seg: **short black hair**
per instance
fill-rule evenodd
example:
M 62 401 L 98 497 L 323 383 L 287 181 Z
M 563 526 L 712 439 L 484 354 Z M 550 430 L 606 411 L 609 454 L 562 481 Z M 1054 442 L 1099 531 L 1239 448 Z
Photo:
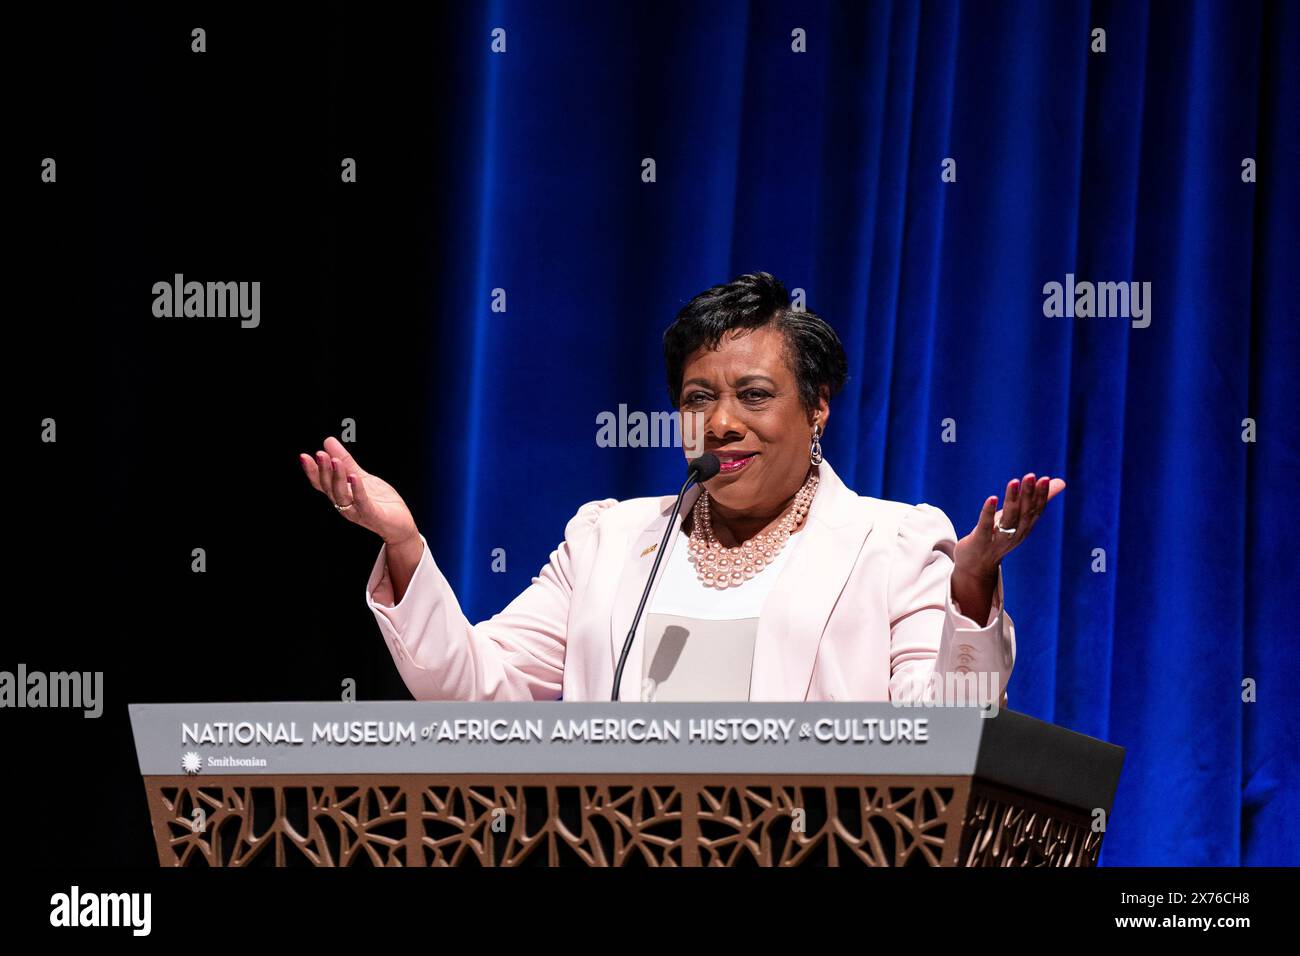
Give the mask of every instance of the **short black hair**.
M 813 311 L 791 309 L 789 294 L 782 282 L 766 272 L 746 273 L 726 284 L 715 286 L 695 296 L 678 314 L 663 336 L 668 388 L 673 408 L 679 407 L 684 366 L 688 358 L 700 347 L 716 349 L 725 333 L 735 329 L 755 329 L 774 324 L 785 336 L 787 361 L 796 378 L 801 403 L 808 409 L 816 407 L 823 385 L 832 397 L 840 391 L 847 377 L 847 358 L 840 339 L 831 327 Z

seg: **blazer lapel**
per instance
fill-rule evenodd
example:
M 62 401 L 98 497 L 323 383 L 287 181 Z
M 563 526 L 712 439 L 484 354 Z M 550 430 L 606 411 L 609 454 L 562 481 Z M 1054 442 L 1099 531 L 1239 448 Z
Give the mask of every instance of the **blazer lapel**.
M 801 539 L 764 604 L 756 638 L 750 693 L 752 701 L 802 701 L 806 699 L 823 631 L 852 571 L 874 522 L 868 509 L 862 506 L 860 498 L 840 481 L 825 460 L 820 467 L 821 482 L 806 519 L 806 526 L 795 535 Z
M 660 511 L 655 520 L 632 539 L 617 586 L 611 610 L 610 639 L 612 663 L 607 686 L 601 690 L 601 699 L 605 699 L 612 687 L 612 680 L 623 645 L 658 552 L 676 496 L 662 498 Z M 640 702 L 646 619 L 643 611 L 624 669 L 619 696 L 621 701 Z M 649 609 L 671 553 L 681 535 L 675 534 L 670 538 L 656 575 L 656 580 L 646 605 Z M 701 491 L 698 484 L 689 489 L 684 497 L 678 520 L 693 506 Z

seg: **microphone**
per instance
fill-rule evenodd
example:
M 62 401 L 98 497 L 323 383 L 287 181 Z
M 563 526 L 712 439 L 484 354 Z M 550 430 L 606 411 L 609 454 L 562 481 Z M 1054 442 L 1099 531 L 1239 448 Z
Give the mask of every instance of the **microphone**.
M 688 484 L 692 481 L 699 483 L 705 482 L 718 474 L 721 466 L 720 460 L 714 453 L 706 452 L 690 461 L 688 467 Z
M 624 642 L 615 673 L 611 701 L 619 701 L 621 679 L 633 640 L 670 537 L 676 530 L 677 519 L 684 495 L 692 484 L 709 480 L 720 471 L 720 460 L 712 453 L 706 452 L 688 462 L 687 477 L 676 499 L 641 598 Z

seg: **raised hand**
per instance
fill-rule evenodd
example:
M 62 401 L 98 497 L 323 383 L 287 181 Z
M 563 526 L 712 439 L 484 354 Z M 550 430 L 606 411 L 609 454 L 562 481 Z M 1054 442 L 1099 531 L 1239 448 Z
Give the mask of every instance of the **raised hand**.
M 1064 480 L 1045 476 L 1038 478 L 1031 472 L 1020 479 L 1013 479 L 1007 484 L 1004 508 L 997 509 L 998 496 L 991 496 L 985 500 L 976 526 L 957 543 L 955 559 L 956 568 L 976 578 L 996 577 L 997 566 L 1005 555 L 1023 542 L 1050 500 L 1067 486 Z
M 393 487 L 383 480 L 363 470 L 339 441 L 329 436 L 324 442 L 324 450 L 318 450 L 314 458 L 306 454 L 299 454 L 300 463 L 313 487 L 324 494 L 344 518 L 376 533 L 391 547 L 410 541 L 418 535 L 418 529 L 409 508 Z

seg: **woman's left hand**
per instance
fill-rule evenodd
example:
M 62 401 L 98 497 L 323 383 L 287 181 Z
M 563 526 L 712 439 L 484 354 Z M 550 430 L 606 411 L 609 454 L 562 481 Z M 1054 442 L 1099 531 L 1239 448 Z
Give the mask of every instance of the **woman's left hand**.
M 1004 508 L 997 509 L 998 496 L 991 496 L 985 501 L 975 528 L 957 543 L 954 561 L 957 570 L 973 579 L 996 580 L 997 568 L 1004 556 L 1023 542 L 1050 500 L 1067 486 L 1064 480 L 1045 476 L 1038 478 L 1031 472 L 1020 479 L 1013 479 L 1007 484 Z M 1009 530 L 1014 528 L 1014 533 L 999 532 L 998 527 Z

